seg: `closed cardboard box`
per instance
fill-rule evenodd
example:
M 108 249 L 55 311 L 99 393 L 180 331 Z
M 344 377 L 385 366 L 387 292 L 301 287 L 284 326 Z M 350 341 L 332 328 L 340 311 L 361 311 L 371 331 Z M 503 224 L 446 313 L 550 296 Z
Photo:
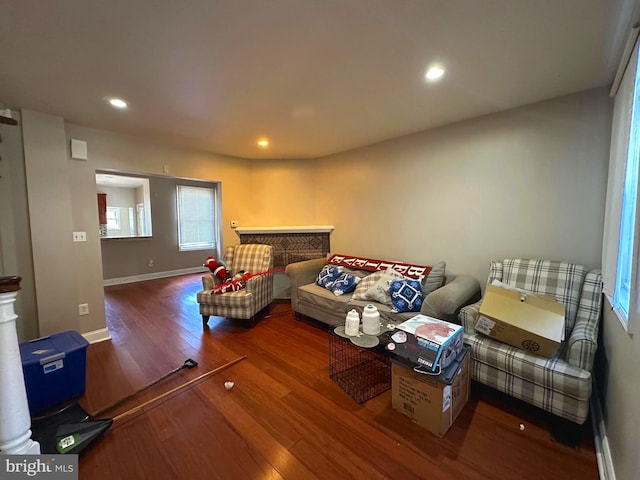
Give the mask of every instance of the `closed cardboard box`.
M 494 338 L 508 344 L 525 350 L 537 355 L 549 358 L 553 356 L 564 337 L 565 309 L 564 305 L 546 296 L 524 293 L 515 290 L 493 285 L 488 285 L 479 311 L 480 315 L 475 326 L 476 331 Z
M 470 382 L 469 361 L 470 356 L 464 348 L 460 355 L 464 357 L 458 367 L 458 371 L 451 384 L 444 383 L 434 376 L 417 373 L 411 369 L 395 363 L 392 364 L 392 407 L 397 411 L 411 418 L 414 422 L 438 436 L 443 437 L 461 412 L 469 397 Z
M 395 355 L 402 357 L 412 362 L 423 366 L 432 372 L 441 371 L 451 364 L 460 352 L 463 345 L 463 330 L 462 326 L 424 315 L 419 314 L 396 326 L 398 330 L 391 337 L 391 341 L 384 347 Z

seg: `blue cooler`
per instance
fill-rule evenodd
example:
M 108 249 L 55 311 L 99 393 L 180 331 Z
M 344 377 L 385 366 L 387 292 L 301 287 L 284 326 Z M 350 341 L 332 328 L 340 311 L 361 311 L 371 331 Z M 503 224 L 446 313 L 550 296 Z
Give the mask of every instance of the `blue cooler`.
M 20 344 L 20 351 L 27 395 L 30 412 L 32 416 L 59 404 L 84 394 L 86 377 L 86 350 L 89 344 L 77 331 L 66 331 Z

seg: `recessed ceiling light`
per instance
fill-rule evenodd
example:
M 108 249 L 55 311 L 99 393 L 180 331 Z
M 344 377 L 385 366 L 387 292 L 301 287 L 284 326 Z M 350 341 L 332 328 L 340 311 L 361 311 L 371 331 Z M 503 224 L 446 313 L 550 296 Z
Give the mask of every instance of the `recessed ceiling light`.
M 266 139 L 261 139 L 257 141 L 257 143 L 260 147 L 265 148 L 269 146 L 269 141 Z
M 438 80 L 443 76 L 445 72 L 444 68 L 438 65 L 432 65 L 427 71 L 425 75 L 426 80 L 430 81 L 434 81 Z
M 119 109 L 125 109 L 128 107 L 128 103 L 124 100 L 119 98 L 106 98 L 107 102 L 112 106 Z

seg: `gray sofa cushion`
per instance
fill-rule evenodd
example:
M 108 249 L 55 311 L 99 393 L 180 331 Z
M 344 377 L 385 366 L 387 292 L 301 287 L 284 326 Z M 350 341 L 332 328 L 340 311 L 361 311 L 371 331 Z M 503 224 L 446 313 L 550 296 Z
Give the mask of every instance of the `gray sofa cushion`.
M 298 290 L 299 302 L 306 302 L 314 306 L 333 313 L 346 316 L 348 302 L 351 298 L 352 294 L 347 294 L 339 296 L 334 295 L 331 291 L 319 286 L 314 283 L 301 286 Z
M 445 276 L 446 262 L 442 261 L 433 265 L 429 273 L 422 283 L 423 289 L 423 293 L 425 296 L 439 288 L 444 284 Z

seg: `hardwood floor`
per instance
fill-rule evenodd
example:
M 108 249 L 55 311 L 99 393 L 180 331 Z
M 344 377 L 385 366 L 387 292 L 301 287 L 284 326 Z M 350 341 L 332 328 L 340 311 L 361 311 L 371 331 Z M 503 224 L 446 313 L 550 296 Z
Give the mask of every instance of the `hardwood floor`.
M 450 479 L 598 479 L 596 458 L 588 422 L 583 429 L 583 439 L 578 448 L 571 448 L 554 441 L 549 432 L 551 415 L 473 383 L 471 398 L 445 438 L 440 439 L 391 408 L 391 390 L 359 405 L 328 378 L 328 335 L 325 330 L 304 321 L 295 321 L 289 304 L 274 304 L 269 314 L 250 329 L 228 320 L 212 316 L 209 329 L 203 330 L 194 294 L 200 289 L 200 274 L 105 288 L 107 322 L 113 340 L 91 345 L 87 353 L 87 389 L 79 404 L 91 413 L 133 392 L 193 358 L 200 366 L 176 373 L 106 414 L 112 417 L 243 355 L 248 358 L 117 422 L 80 457 L 80 479 L 317 479 Z M 224 388 L 224 381 L 236 382 L 231 391 Z

